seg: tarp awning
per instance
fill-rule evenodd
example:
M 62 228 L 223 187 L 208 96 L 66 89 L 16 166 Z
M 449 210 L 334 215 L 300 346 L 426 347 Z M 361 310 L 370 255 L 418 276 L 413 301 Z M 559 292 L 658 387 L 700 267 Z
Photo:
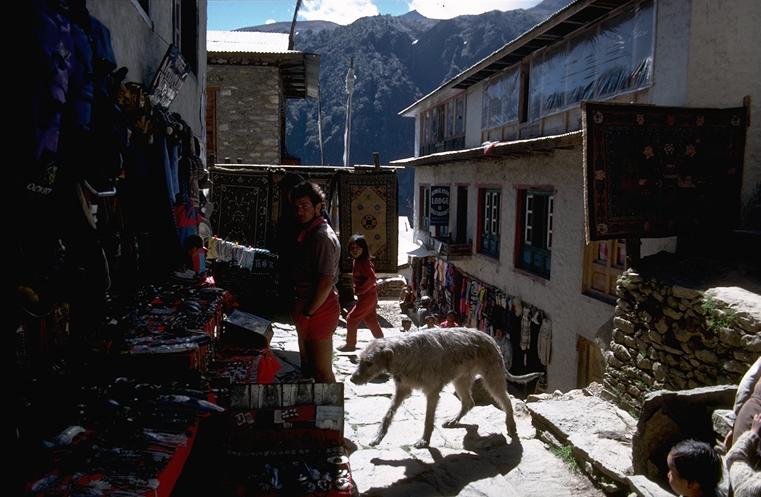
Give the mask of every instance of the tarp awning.
M 421 258 L 435 256 L 437 252 L 424 246 L 419 246 L 413 250 L 407 252 L 407 255 L 411 257 L 417 257 Z

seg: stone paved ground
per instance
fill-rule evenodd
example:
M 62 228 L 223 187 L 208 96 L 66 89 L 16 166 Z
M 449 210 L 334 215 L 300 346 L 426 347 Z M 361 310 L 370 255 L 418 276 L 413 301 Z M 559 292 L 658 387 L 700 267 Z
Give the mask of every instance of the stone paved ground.
M 370 497 L 427 496 L 531 497 L 566 496 L 602 497 L 603 493 L 594 487 L 586 477 L 575 471 L 537 439 L 525 403 L 512 399 L 521 443 L 506 443 L 503 412 L 492 406 L 477 406 L 463 418 L 461 427 L 447 429 L 441 427 L 442 420 L 454 414 L 460 406 L 451 386 L 442 393 L 436 416 L 436 425 L 429 449 L 416 449 L 412 445 L 422 434 L 425 400 L 419 391 L 401 405 L 386 437 L 376 448 L 368 446 L 389 404 L 393 388 L 393 381 L 357 386 L 347 379 L 355 368 L 357 353 L 335 353 L 334 367 L 338 381 L 345 384 L 345 437 L 358 448 L 349 456 L 353 475 L 361 495 Z M 295 332 L 290 325 L 277 323 L 271 346 L 286 363 L 282 375 L 298 362 L 298 350 Z M 386 336 L 399 334 L 400 315 L 395 301 L 380 301 L 379 312 Z M 359 329 L 358 348 L 364 347 L 372 337 L 368 330 Z M 344 344 L 345 328 L 339 326 L 333 346 Z

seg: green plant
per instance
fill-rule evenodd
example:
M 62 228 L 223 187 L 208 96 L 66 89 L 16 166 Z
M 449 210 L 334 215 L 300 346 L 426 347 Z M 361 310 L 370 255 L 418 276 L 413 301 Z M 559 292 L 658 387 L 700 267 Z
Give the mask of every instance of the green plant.
M 707 329 L 715 333 L 721 328 L 726 327 L 733 327 L 735 319 L 736 311 L 730 308 L 719 308 L 719 303 L 713 297 L 706 297 L 701 305 L 701 308 L 705 316 Z
M 576 472 L 580 472 L 580 467 L 579 469 L 578 463 L 573 455 L 572 446 L 570 445 L 563 445 L 565 446 L 555 447 L 556 446 L 551 447 L 551 451 L 567 465 L 572 471 Z

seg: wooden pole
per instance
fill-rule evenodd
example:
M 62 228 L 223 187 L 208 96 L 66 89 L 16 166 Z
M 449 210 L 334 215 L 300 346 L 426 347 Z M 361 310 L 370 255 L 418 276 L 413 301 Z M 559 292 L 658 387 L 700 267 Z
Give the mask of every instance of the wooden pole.
M 297 0 L 291 25 L 289 35 L 288 50 L 293 50 L 294 46 L 294 36 L 298 13 L 302 2 L 302 0 Z

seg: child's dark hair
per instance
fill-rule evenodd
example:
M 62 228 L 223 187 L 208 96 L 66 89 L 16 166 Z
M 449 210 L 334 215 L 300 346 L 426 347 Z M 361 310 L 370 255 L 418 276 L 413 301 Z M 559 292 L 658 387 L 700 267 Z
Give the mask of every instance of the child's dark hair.
M 349 240 L 349 245 L 354 244 L 360 247 L 363 251 L 361 255 L 356 260 L 363 260 L 368 259 L 371 257 L 368 245 L 365 237 L 361 234 L 354 234 Z
M 682 478 L 688 481 L 697 482 L 705 496 L 716 496 L 716 489 L 722 477 L 722 463 L 716 451 L 707 443 L 691 439 L 687 439 L 676 444 L 669 453 L 674 466 Z
M 289 200 L 292 202 L 300 198 L 307 197 L 308 196 L 314 207 L 319 203 L 325 204 L 325 195 L 321 188 L 316 184 L 308 181 L 304 181 L 294 186 L 289 195 Z

